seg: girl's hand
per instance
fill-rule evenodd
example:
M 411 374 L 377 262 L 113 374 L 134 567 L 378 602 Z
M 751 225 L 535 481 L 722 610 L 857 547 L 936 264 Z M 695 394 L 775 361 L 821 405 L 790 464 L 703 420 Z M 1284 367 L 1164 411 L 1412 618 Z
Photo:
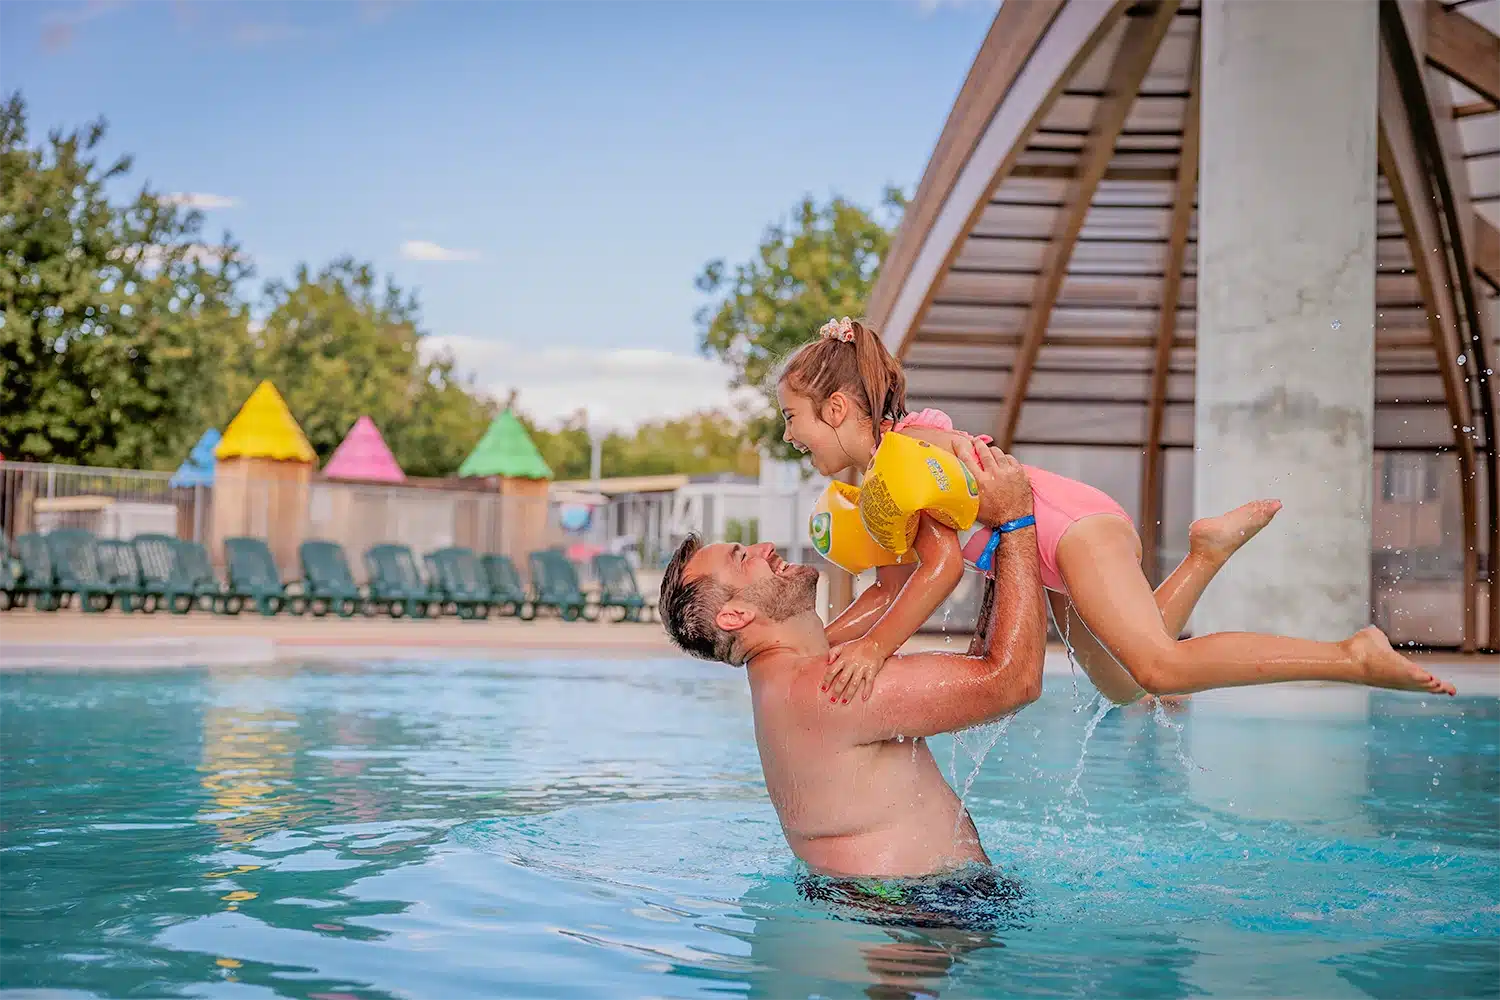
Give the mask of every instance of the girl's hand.
M 860 638 L 841 645 L 830 650 L 830 664 L 822 685 L 822 690 L 830 695 L 830 701 L 847 704 L 863 687 L 863 697 L 867 701 L 873 689 L 874 679 L 885 664 L 886 656 L 876 643 L 866 638 Z

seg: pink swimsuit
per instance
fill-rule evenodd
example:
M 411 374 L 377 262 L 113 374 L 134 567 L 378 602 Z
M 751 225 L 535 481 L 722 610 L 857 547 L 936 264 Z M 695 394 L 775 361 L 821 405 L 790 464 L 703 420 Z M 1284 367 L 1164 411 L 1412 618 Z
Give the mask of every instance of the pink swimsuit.
M 1047 589 L 1066 594 L 1067 590 L 1057 565 L 1057 548 L 1064 534 L 1077 521 L 1093 515 L 1113 515 L 1131 521 L 1125 510 L 1107 494 L 1086 484 L 1029 465 L 1024 467 L 1032 486 L 1041 579 Z M 917 428 L 950 431 L 955 429 L 950 417 L 944 411 L 929 408 L 905 417 L 891 428 L 896 432 Z M 992 529 L 982 528 L 973 535 L 965 546 L 964 555 L 971 563 L 988 541 Z M 987 435 L 976 435 L 976 440 L 988 442 L 992 439 Z

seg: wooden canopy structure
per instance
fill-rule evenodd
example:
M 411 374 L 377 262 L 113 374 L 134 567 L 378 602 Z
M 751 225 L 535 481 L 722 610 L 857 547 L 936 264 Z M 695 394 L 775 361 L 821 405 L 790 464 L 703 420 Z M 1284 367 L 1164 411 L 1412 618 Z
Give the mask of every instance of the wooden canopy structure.
M 1030 462 L 1071 453 L 1073 465 L 1129 467 L 1122 503 L 1136 502 L 1149 575 L 1157 579 L 1162 523 L 1186 525 L 1182 484 L 1190 507 L 1194 398 L 1200 14 L 1198 0 L 1006 0 L 977 54 L 879 276 L 868 313 L 909 373 L 913 404 L 943 406 L 969 431 L 987 431 Z M 1481 597 L 1481 552 L 1488 551 L 1491 577 L 1500 542 L 1496 449 L 1496 297 L 1500 274 L 1500 42 L 1494 30 L 1500 0 L 1380 0 L 1375 454 L 1438 456 L 1462 514 L 1462 632 L 1453 644 L 1467 649 L 1500 644 L 1500 585 Z M 1477 624 L 1480 599 L 1487 605 L 1487 640 Z

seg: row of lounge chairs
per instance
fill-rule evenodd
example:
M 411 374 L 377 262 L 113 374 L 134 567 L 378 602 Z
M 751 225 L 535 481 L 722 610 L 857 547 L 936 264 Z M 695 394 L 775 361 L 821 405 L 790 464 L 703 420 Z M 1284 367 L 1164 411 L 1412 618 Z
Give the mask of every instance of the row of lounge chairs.
M 529 555 L 530 586 L 524 585 L 513 561 L 505 555 L 479 554 L 461 546 L 438 549 L 425 555 L 425 574 L 407 545 L 377 544 L 364 554 L 368 584 L 357 585 L 342 546 L 330 541 L 305 541 L 299 548 L 301 579 L 286 584 L 264 539 L 243 536 L 224 540 L 227 581 L 218 580 L 203 544 L 159 534 L 142 534 L 129 541 L 97 538 L 82 529 L 59 529 L 48 533 L 19 535 L 13 544 L 0 532 L 0 610 L 30 605 L 40 611 L 55 611 L 76 602 L 85 612 L 100 613 L 114 607 L 126 613 L 166 610 L 179 615 L 198 610 L 231 615 L 250 609 L 268 617 L 281 613 L 350 617 L 357 615 L 424 618 L 450 614 L 466 620 L 485 620 L 492 612 L 531 620 L 541 610 L 553 611 L 564 620 L 595 620 L 607 611 L 620 621 L 649 621 L 656 608 L 641 592 L 629 563 L 622 556 L 601 553 L 592 560 L 599 590 L 586 594 L 573 563 L 558 549 Z

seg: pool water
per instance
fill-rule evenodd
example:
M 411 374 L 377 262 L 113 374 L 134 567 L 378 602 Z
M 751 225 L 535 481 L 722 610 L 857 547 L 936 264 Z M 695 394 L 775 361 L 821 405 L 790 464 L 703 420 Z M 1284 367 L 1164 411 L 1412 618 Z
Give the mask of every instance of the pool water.
M 1049 675 L 1043 698 L 1007 725 L 932 740 L 933 753 L 967 795 L 988 853 L 1025 894 L 1009 922 L 990 930 L 879 925 L 836 903 L 807 901 L 763 788 L 742 674 L 696 661 L 422 662 L 246 670 L 0 674 L 0 995 L 298 997 L 996 997 L 1000 996 L 1500 997 L 1500 702 L 1287 686 L 1198 697 L 1179 712 L 1114 711 L 1096 719 L 1085 682 Z

